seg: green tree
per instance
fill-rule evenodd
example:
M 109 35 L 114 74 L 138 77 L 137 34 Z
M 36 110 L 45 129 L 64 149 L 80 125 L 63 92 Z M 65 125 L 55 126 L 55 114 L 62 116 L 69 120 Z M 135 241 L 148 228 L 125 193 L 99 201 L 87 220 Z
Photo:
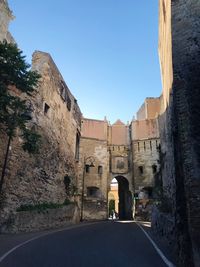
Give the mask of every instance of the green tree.
M 26 57 L 22 55 L 22 51 L 19 50 L 16 44 L 11 44 L 6 42 L 0 43 L 0 131 L 5 133 L 8 138 L 7 145 L 4 162 L 2 169 L 0 184 L 0 193 L 1 193 L 4 180 L 7 163 L 8 159 L 9 149 L 12 140 L 16 135 L 17 129 L 23 140 L 22 146 L 24 150 L 30 153 L 37 153 L 39 148 L 39 143 L 40 135 L 32 129 L 27 128 L 27 122 L 31 119 L 30 115 L 32 110 L 31 109 L 30 101 L 28 99 L 34 92 L 39 80 L 40 76 L 37 72 L 30 70 L 30 65 L 26 63 L 25 58 Z M 24 98 L 28 100 L 23 100 L 20 96 L 23 92 L 27 96 Z M 19 91 L 19 94 L 15 93 Z

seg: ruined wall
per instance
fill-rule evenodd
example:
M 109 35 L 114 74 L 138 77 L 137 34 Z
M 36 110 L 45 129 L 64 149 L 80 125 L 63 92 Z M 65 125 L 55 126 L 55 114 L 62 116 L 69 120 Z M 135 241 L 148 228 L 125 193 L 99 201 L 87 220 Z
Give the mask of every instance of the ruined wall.
M 163 1 L 160 1 L 160 10 L 159 51 L 161 66 L 163 89 L 164 112 L 161 116 L 161 121 L 160 125 L 161 131 L 161 152 L 163 157 L 162 164 L 164 164 L 162 172 L 162 176 L 165 189 L 170 185 L 172 189 L 172 194 L 169 190 L 165 190 L 172 199 L 172 213 L 175 219 L 176 247 L 177 245 L 178 262 L 179 266 L 199 266 L 200 258 L 199 230 L 200 220 L 199 214 L 200 210 L 199 200 L 200 190 L 199 173 L 200 165 L 199 146 L 200 142 L 199 137 L 200 128 L 199 115 L 199 109 L 200 97 L 199 90 L 200 78 L 199 73 L 200 59 L 199 54 L 200 46 L 199 42 L 200 38 L 200 34 L 199 30 L 200 22 L 199 16 L 200 12 L 200 2 L 196 0 L 188 1 L 184 0 L 172 1 Z
M 76 184 L 77 167 L 75 157 L 77 132 L 80 132 L 81 120 L 81 114 L 76 100 L 71 94 L 50 55 L 42 52 L 34 52 L 33 57 L 32 68 L 40 73 L 41 77 L 39 85 L 34 95 L 29 99 L 29 103 L 32 109 L 31 120 L 28 125 L 29 128 L 34 128 L 41 134 L 41 144 L 39 154 L 32 156 L 22 150 L 21 145 L 22 141 L 20 137 L 20 132 L 14 139 L 11 144 L 10 148 L 8 165 L 5 180 L 3 187 L 3 194 L 1 198 L 1 205 L 0 222 L 4 223 L 8 220 L 11 213 L 16 211 L 16 209 L 22 205 L 42 203 L 44 202 L 63 203 L 65 199 L 69 197 L 69 191 L 64 182 L 64 177 L 68 177 L 75 186 Z M 7 140 L 6 136 L 1 136 L 0 143 L 0 168 L 2 168 L 3 161 L 5 153 L 5 147 Z
M 6 40 L 8 42 L 14 42 L 14 40 L 9 31 L 8 30 L 9 25 L 10 21 L 14 19 L 14 15 L 13 17 L 11 10 L 9 8 L 7 0 L 0 0 L 0 42 L 3 42 L 1 41 Z

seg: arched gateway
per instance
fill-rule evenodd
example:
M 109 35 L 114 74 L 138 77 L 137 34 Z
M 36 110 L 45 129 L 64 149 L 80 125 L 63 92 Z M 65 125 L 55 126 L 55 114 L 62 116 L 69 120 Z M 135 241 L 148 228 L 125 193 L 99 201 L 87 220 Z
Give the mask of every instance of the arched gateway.
M 120 175 L 118 176 L 117 176 L 111 181 L 110 190 L 108 193 L 109 214 L 110 218 L 115 210 L 115 214 L 116 213 L 118 218 L 122 220 L 129 220 L 133 219 L 133 211 L 132 213 L 133 207 L 132 194 L 130 190 L 129 189 L 129 184 L 128 180 L 124 177 Z
M 129 124 L 126 125 L 119 120 L 111 126 L 106 119 L 103 121 L 88 119 L 82 119 L 82 130 L 80 144 L 80 150 L 79 167 L 80 171 L 78 188 L 80 188 L 81 201 L 80 202 L 82 220 L 99 220 L 108 218 L 110 214 L 109 210 L 115 210 L 118 214 L 120 219 L 125 220 L 129 220 L 133 218 L 133 207 L 134 201 L 133 194 L 139 192 L 142 187 L 153 186 L 153 177 L 156 170 L 151 167 L 157 164 L 158 156 L 158 152 L 156 148 L 158 140 L 142 141 L 143 142 L 135 141 L 134 135 L 139 126 L 133 121 L 131 125 Z M 113 195 L 108 193 L 112 190 L 111 181 L 116 178 L 118 186 Z

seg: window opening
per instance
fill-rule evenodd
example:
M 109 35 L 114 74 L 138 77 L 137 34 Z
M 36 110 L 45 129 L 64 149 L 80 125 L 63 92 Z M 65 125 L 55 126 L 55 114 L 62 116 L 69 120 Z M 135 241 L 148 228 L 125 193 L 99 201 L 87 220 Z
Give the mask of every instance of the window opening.
M 44 115 L 47 115 L 49 111 L 50 107 L 46 102 L 44 105 Z
M 143 166 L 140 166 L 138 167 L 140 174 L 143 174 L 144 171 Z
M 100 174 L 100 176 L 103 172 L 103 167 L 102 166 L 98 166 L 98 174 Z
M 88 173 L 90 172 L 90 167 L 87 163 L 85 166 L 85 170 L 87 174 Z

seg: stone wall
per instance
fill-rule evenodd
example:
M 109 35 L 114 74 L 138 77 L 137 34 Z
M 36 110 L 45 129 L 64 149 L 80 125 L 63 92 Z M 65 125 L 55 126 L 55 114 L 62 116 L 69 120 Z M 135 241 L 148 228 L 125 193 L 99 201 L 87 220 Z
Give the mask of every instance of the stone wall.
M 160 106 L 161 102 L 159 97 L 147 97 L 144 102 L 140 108 L 137 113 L 137 120 L 153 119 L 157 118 L 160 112 Z
M 175 221 L 173 216 L 169 213 L 165 213 L 161 211 L 156 207 L 154 206 L 152 210 L 152 216 L 151 220 L 152 226 L 152 230 L 156 233 L 154 234 L 158 234 L 160 238 L 165 239 L 165 241 L 167 241 L 171 248 L 174 253 L 175 253 L 174 247 L 174 243 L 176 242 Z
M 172 211 L 174 212 L 175 202 L 176 188 L 175 183 L 175 169 L 174 148 L 174 141 L 173 137 L 172 130 L 171 130 L 173 126 L 171 115 L 173 113 L 172 106 L 169 106 L 164 113 L 162 113 L 159 117 L 160 141 L 161 144 L 160 149 L 160 161 L 161 165 L 160 172 L 160 178 L 162 182 L 163 197 L 168 201 L 170 206 L 171 206 Z M 171 102 L 172 104 L 172 99 Z
M 160 146 L 157 112 L 160 108 L 160 98 L 148 98 L 145 105 L 149 104 L 148 113 L 150 117 L 155 116 L 155 118 L 136 121 L 132 121 L 131 125 L 126 125 L 118 119 L 112 126 L 106 121 L 100 121 L 88 119 L 82 119 L 82 133 L 80 155 L 81 153 L 81 162 L 79 167 L 82 171 L 83 167 L 84 158 L 92 156 L 98 166 L 102 166 L 105 171 L 100 179 L 97 168 L 90 168 L 90 173 L 85 173 L 84 186 L 84 199 L 87 200 L 87 204 L 84 208 L 86 215 L 86 206 L 90 211 L 93 204 L 94 206 L 100 200 L 102 195 L 104 200 L 108 205 L 108 193 L 110 190 L 111 182 L 115 177 L 119 184 L 119 192 L 121 195 L 121 202 L 124 201 L 124 207 L 121 203 L 120 213 L 123 214 L 122 209 L 127 209 L 127 214 L 131 212 L 133 204 L 133 197 L 134 193 L 138 193 L 145 187 L 152 191 L 155 184 L 155 176 L 159 171 L 160 164 L 159 159 L 160 155 L 159 144 Z M 100 189 L 99 196 L 92 200 L 90 204 L 87 196 L 88 190 L 87 188 L 93 188 Z M 79 188 L 82 188 L 83 181 L 82 180 L 83 174 L 80 170 L 79 183 Z M 104 161 L 98 159 L 98 155 L 104 157 Z M 88 211 L 87 218 L 88 220 L 90 212 Z M 157 105 L 153 108 L 156 101 Z
M 159 50 L 161 65 L 163 88 L 163 100 L 165 108 L 160 120 L 161 136 L 161 153 L 163 157 L 162 164 L 164 164 L 162 174 L 164 189 L 168 196 L 172 198 L 172 210 L 175 220 L 175 225 L 176 243 L 178 259 L 178 266 L 199 266 L 200 258 L 199 228 L 200 222 L 200 207 L 199 203 L 200 187 L 199 173 L 200 167 L 200 132 L 199 109 L 200 97 L 199 90 L 200 78 L 199 74 L 200 68 L 200 59 L 199 54 L 200 46 L 199 42 L 200 38 L 200 31 L 199 33 L 200 21 L 199 17 L 200 9 L 200 2 L 196 0 L 188 1 L 184 0 L 164 1 L 160 1 L 160 33 Z
M 89 173 L 88 171 L 84 173 L 84 194 L 83 211 L 84 219 L 106 219 L 108 215 L 108 191 L 109 193 L 112 179 L 115 178 L 122 183 L 127 183 L 126 191 L 127 191 L 123 197 L 127 194 L 127 198 L 131 201 L 132 198 L 130 197 L 134 190 L 133 188 L 132 163 L 132 159 L 130 143 L 130 130 L 129 125 L 126 125 L 119 120 L 112 125 L 105 121 L 101 121 L 86 119 L 82 119 L 82 133 L 80 150 L 81 160 L 79 166 L 80 170 L 79 183 L 79 188 L 82 188 L 83 182 L 83 164 L 89 165 L 86 159 L 91 157 L 95 162 L 95 167 L 89 168 Z M 121 192 L 125 190 L 124 185 L 119 186 Z M 133 203 L 129 203 L 130 208 Z M 93 197 L 91 193 L 93 189 Z M 99 169 L 100 166 L 101 172 Z
M 79 167 L 80 171 L 79 176 L 79 186 L 78 186 L 81 196 L 83 188 L 84 183 L 84 188 L 83 215 L 83 219 L 90 220 L 99 219 L 107 219 L 107 196 L 108 192 L 107 185 L 107 181 L 109 169 L 109 163 L 108 165 L 109 160 L 107 148 L 107 142 L 103 140 L 82 137 L 80 144 L 80 162 Z M 90 167 L 91 163 L 95 166 Z M 85 170 L 83 174 L 84 167 Z M 85 167 L 88 166 L 88 168 Z
M 114 124 L 110 125 L 109 126 L 108 131 L 109 131 L 108 135 L 109 133 L 108 143 L 111 145 L 129 145 L 130 143 L 129 126 L 129 125 L 130 124 L 126 125 L 122 122 L 119 120 L 117 120 Z
M 27 127 L 36 129 L 41 134 L 41 141 L 40 150 L 37 155 L 32 156 L 22 150 L 21 146 L 22 140 L 19 132 L 12 142 L 10 147 L 8 163 L 1 201 L 0 224 L 4 223 L 16 209 L 22 205 L 44 203 L 44 202 L 63 203 L 66 198 L 70 198 L 70 188 L 66 184 L 65 178 L 70 182 L 71 188 L 75 188 L 77 180 L 77 136 L 80 132 L 81 120 L 81 114 L 76 100 L 70 92 L 56 66 L 49 54 L 41 52 L 35 52 L 33 55 L 32 69 L 37 70 L 41 75 L 40 83 L 34 95 L 28 101 L 32 110 L 31 119 Z M 5 147 L 7 143 L 7 137 L 1 134 L 0 143 L 0 172 L 2 167 L 5 154 Z M 26 98 L 25 94 L 20 97 Z
M 160 167 L 159 154 L 159 148 L 160 140 L 155 138 L 156 139 L 137 140 L 133 140 L 132 142 L 133 158 L 134 184 L 135 192 L 139 193 L 140 190 L 145 187 L 151 187 L 153 188 L 155 184 L 155 178 L 154 178 Z
M 172 116 L 174 124 L 174 130 L 173 134 L 175 147 L 175 163 L 176 185 L 176 221 L 178 232 L 178 247 L 182 266 L 190 264 L 190 256 L 196 267 L 200 261 L 200 203 L 199 201 L 200 191 L 200 123 L 199 118 L 200 104 L 200 94 L 199 92 L 200 78 L 199 74 L 200 70 L 200 58 L 199 54 L 200 48 L 200 34 L 199 30 L 200 24 L 200 2 L 196 0 L 190 1 L 178 0 L 180 1 L 172 1 L 172 43 L 173 51 L 172 55 L 173 61 L 174 78 L 173 85 L 173 103 L 174 108 Z M 187 257 L 184 253 L 188 253 Z
M 108 211 L 107 202 L 106 200 L 96 199 L 90 199 L 86 198 L 84 202 L 83 219 L 87 221 L 87 220 L 89 221 L 102 220 L 106 220 L 108 217 Z
M 128 146 L 121 145 L 119 146 L 109 146 L 110 160 L 110 171 L 112 174 L 117 176 L 118 175 L 128 174 L 130 171 L 130 147 Z
M 53 209 L 49 209 L 42 211 L 21 211 L 11 215 L 9 219 L 5 224 L 1 226 L 0 231 L 2 233 L 10 233 L 29 232 L 41 230 L 45 230 L 55 228 L 64 227 L 72 224 L 77 223 L 80 221 L 80 213 L 78 207 L 74 204 L 70 204 L 67 206 L 65 206 L 61 208 Z
M 160 166 L 160 162 L 159 160 L 160 156 L 159 149 L 160 141 L 159 136 L 158 119 L 146 119 L 144 120 L 140 120 L 132 121 L 131 126 L 132 151 L 132 160 L 133 168 L 134 184 L 135 192 L 138 193 L 144 187 L 154 187 L 155 183 L 155 176 L 159 170 Z
M 132 140 L 141 140 L 155 138 L 159 138 L 159 133 L 158 120 L 156 119 L 147 119 L 143 120 L 136 120 L 132 121 L 131 126 L 131 132 Z
M 158 48 L 160 64 L 161 74 L 163 94 L 163 99 L 164 110 L 166 109 L 169 103 L 170 91 L 171 93 L 173 79 L 173 75 L 172 56 L 172 46 L 171 25 L 171 0 L 170 1 L 166 0 L 159 0 L 159 41 Z
M 161 76 L 163 89 L 161 98 L 161 108 L 160 115 L 158 119 L 159 124 L 160 142 L 160 160 L 161 162 L 160 173 L 159 173 L 162 186 L 161 190 L 162 194 L 161 198 L 163 198 L 165 202 L 167 202 L 172 212 L 171 216 L 174 216 L 175 210 L 175 196 L 176 192 L 175 181 L 175 175 L 174 152 L 174 142 L 172 130 L 173 125 L 171 115 L 173 112 L 172 104 L 173 100 L 171 93 L 173 80 L 172 52 L 171 22 L 171 1 L 160 1 L 159 4 L 159 47 L 158 47 L 160 63 L 161 71 Z M 154 215 L 154 217 L 158 216 L 158 211 Z M 154 224 L 155 218 L 152 224 L 154 228 Z M 168 231 L 163 230 L 164 234 Z M 171 235 L 166 238 L 170 239 Z M 166 224 L 164 224 L 163 227 L 164 228 Z M 156 220 L 159 221 L 159 218 Z
M 81 133 L 82 137 L 93 138 L 101 140 L 107 140 L 108 130 L 108 123 L 106 120 L 102 120 L 86 119 L 86 118 L 82 120 L 82 129 Z
M 144 102 L 137 112 L 136 115 L 137 120 L 145 120 L 147 116 L 146 115 L 147 111 L 146 113 L 146 106 L 145 102 Z
M 9 8 L 7 0 L 0 0 L 0 26 L 1 24 L 0 31 L 0 41 L 6 40 L 8 42 L 14 42 L 14 40 L 9 31 L 8 30 L 9 25 L 10 21 L 14 19 L 14 15 L 13 17 L 12 12 Z
M 145 101 L 146 101 L 147 111 L 147 115 L 146 119 L 153 119 L 157 118 L 158 114 L 159 116 L 160 110 L 160 99 L 159 97 L 155 98 L 151 97 L 147 97 Z

